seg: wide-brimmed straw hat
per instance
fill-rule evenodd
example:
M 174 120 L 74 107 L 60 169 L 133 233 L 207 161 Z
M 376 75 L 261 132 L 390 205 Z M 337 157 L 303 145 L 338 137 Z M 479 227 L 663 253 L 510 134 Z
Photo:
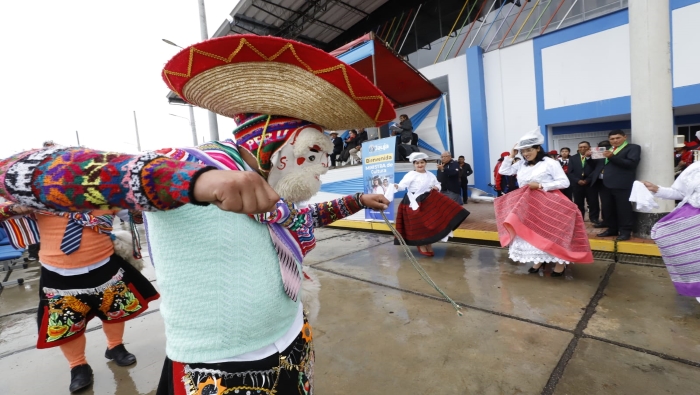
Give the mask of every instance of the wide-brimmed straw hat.
M 393 106 L 387 97 L 365 77 L 350 66 L 321 50 L 295 41 L 269 36 L 233 35 L 205 41 L 186 48 L 176 55 L 165 65 L 162 76 L 169 87 L 185 101 L 227 117 L 243 113 L 254 113 L 286 116 L 308 121 L 331 130 L 341 130 L 365 127 L 378 127 L 393 120 L 396 116 Z

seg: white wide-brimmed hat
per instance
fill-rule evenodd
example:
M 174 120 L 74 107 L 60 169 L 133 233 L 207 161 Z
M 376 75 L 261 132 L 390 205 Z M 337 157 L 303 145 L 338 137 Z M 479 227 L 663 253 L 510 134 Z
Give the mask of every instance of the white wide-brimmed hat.
M 408 160 L 412 163 L 418 160 L 426 160 L 427 162 L 428 157 L 425 153 L 419 152 L 415 152 L 413 153 L 412 153 L 408 156 Z
M 514 149 L 518 150 L 530 147 L 537 145 L 541 145 L 544 144 L 544 137 L 541 132 L 539 126 L 537 128 L 529 132 L 521 137 Z

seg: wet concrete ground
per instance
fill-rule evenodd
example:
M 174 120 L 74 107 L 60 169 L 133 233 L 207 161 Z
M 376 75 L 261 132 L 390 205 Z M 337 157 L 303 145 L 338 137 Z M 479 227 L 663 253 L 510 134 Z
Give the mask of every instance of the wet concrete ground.
M 435 245 L 436 257 L 418 259 L 435 282 L 464 308 L 462 318 L 416 272 L 398 247 L 385 235 L 330 229 L 318 231 L 319 244 L 306 261 L 321 280 L 321 311 L 314 325 L 316 352 L 316 394 L 631 394 L 700 394 L 700 302 L 677 295 L 660 261 L 645 265 L 606 261 L 573 267 L 573 280 L 527 274 L 527 267 L 508 261 L 506 249 L 448 243 Z M 35 350 L 38 268 L 34 265 L 11 273 L 10 278 L 25 277 L 25 285 L 5 288 L 0 295 L 0 394 L 66 394 L 69 381 L 68 367 L 58 349 Z M 104 359 L 105 338 L 98 321 L 91 322 L 88 337 L 88 359 L 95 372 L 95 385 L 84 394 L 154 394 L 164 358 L 164 333 L 157 302 L 148 313 L 127 323 L 126 347 L 137 355 L 138 364 L 123 369 Z M 149 267 L 143 271 L 150 280 L 156 280 Z

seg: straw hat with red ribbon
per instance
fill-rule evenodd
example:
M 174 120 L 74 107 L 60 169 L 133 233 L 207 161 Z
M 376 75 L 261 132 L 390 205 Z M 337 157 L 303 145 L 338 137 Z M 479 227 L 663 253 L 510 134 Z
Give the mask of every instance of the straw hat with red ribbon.
M 350 66 L 321 50 L 295 41 L 270 36 L 234 35 L 205 41 L 186 48 L 176 55 L 165 65 L 162 76 L 169 87 L 185 101 L 229 118 L 244 113 L 267 114 L 294 118 L 311 122 L 329 130 L 343 130 L 352 128 L 377 127 L 392 121 L 396 116 L 393 106 L 387 97 L 365 77 Z

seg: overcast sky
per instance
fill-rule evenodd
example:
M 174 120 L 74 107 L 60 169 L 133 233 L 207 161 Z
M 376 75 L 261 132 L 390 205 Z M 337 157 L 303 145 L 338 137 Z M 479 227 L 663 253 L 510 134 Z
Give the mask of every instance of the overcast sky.
M 129 0 L 115 1 L 76 0 L 66 1 L 44 0 L 20 0 L 16 1 L 0 1 L 0 38 L 2 46 L 0 97 L 0 159 L 22 150 L 38 147 L 46 139 L 65 145 L 77 145 L 75 130 L 79 132 L 81 145 L 96 149 L 136 152 L 133 110 L 137 113 L 142 150 L 192 145 L 189 120 L 168 115 L 173 114 L 188 118 L 187 107 L 167 104 L 168 89 L 160 76 L 163 65 L 180 49 L 163 43 L 163 37 L 185 47 L 200 40 L 197 0 Z M 206 0 L 208 29 L 211 36 L 239 0 Z M 209 137 L 208 119 L 204 110 L 195 109 L 196 124 L 200 143 L 203 136 Z M 235 125 L 231 119 L 218 116 L 220 138 L 227 138 Z

